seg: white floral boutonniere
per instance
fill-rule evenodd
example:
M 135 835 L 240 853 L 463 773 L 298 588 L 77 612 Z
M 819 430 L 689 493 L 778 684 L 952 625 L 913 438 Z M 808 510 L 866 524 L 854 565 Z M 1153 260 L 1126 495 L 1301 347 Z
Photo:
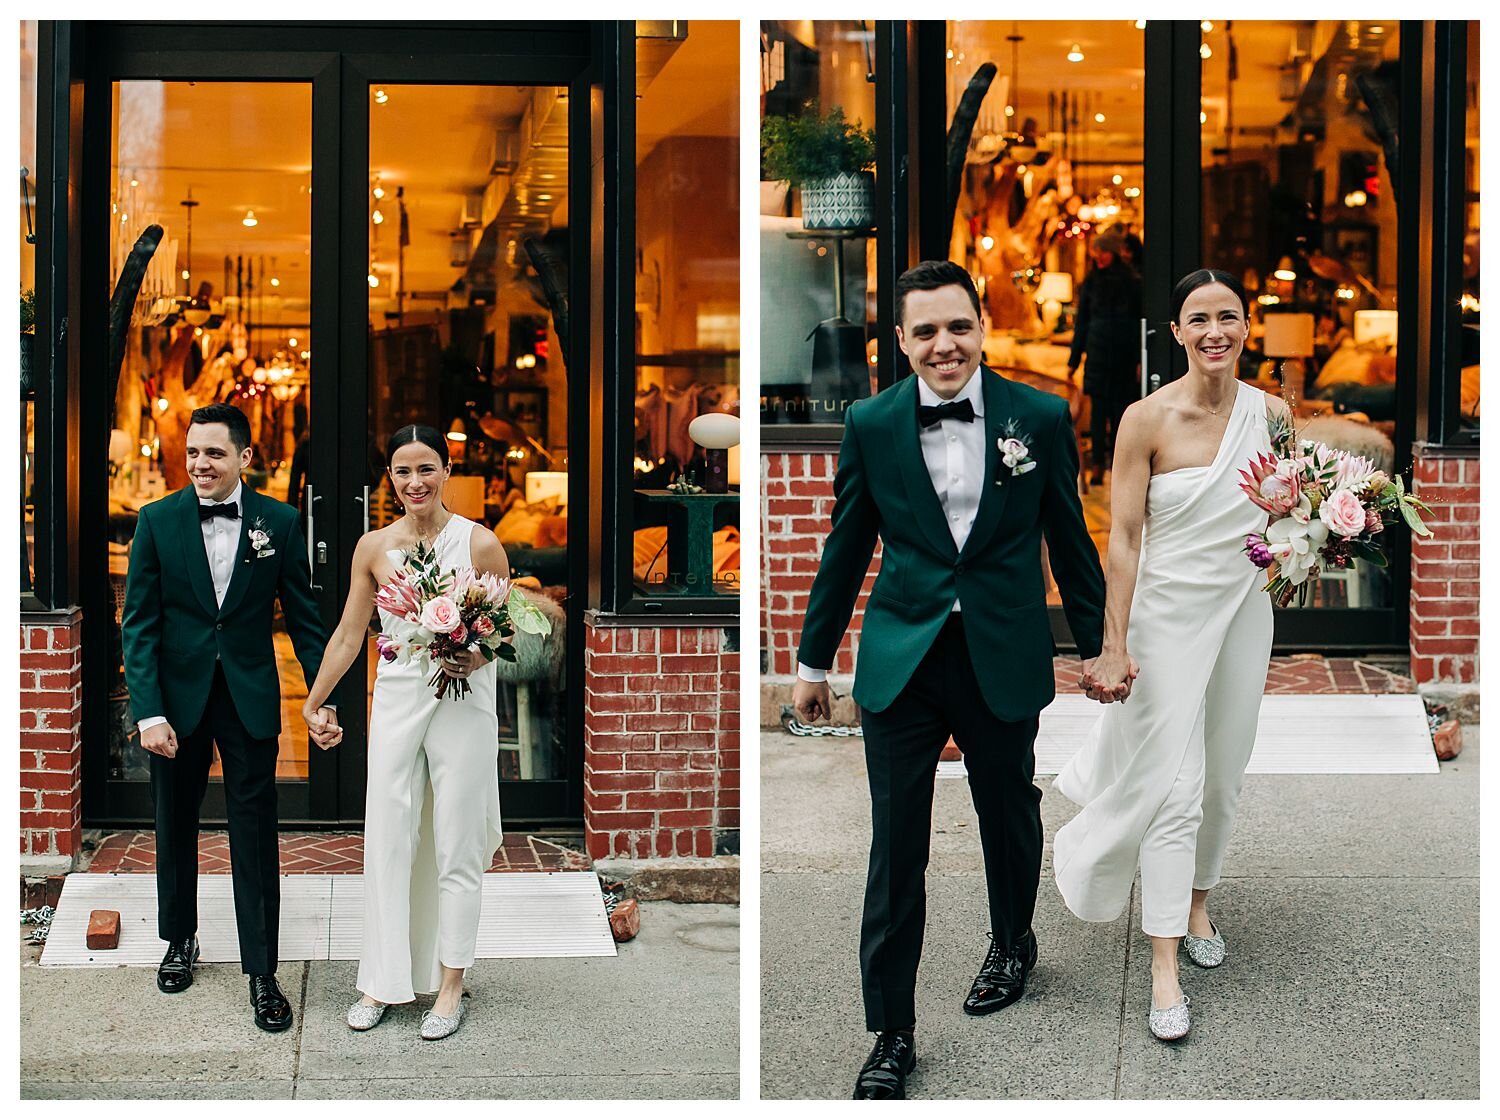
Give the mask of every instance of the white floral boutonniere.
M 1011 477 L 1018 477 L 1035 469 L 1038 464 L 1030 457 L 1028 444 L 1031 438 L 1030 434 L 1021 434 L 1015 420 L 1007 420 L 1001 429 L 1003 434 L 998 442 L 1002 471 L 1007 471 Z M 995 479 L 995 486 L 1001 486 L 1004 480 L 1003 476 Z
M 256 517 L 252 523 L 248 535 L 249 543 L 254 559 L 263 559 L 276 555 L 276 550 L 271 546 L 271 537 L 266 528 L 263 517 Z

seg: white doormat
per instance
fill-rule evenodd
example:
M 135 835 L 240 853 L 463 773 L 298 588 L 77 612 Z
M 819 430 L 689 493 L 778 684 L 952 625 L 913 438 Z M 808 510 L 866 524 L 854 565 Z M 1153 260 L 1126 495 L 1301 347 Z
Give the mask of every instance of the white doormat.
M 1252 774 L 1382 774 L 1439 772 L 1424 708 L 1419 695 L 1323 695 L 1270 695 L 1262 700 L 1255 746 L 1246 772 Z M 1042 713 L 1035 749 L 1037 775 L 1056 775 L 1084 743 L 1087 734 L 1102 714 L 1102 706 L 1085 696 L 1059 696 Z M 966 778 L 962 760 L 938 763 L 939 778 Z
M 475 956 L 482 959 L 617 955 L 597 876 L 590 871 L 490 873 L 483 877 L 481 918 Z M 83 874 L 68 875 L 41 960 L 42 967 L 156 966 L 164 953 L 164 944 L 157 936 L 154 874 Z M 279 950 L 280 960 L 358 960 L 363 907 L 363 875 L 282 875 Z M 204 963 L 231 963 L 240 960 L 230 874 L 207 874 L 199 876 L 199 939 Z M 98 951 L 85 947 L 89 913 L 98 908 L 121 913 L 121 935 L 118 949 Z

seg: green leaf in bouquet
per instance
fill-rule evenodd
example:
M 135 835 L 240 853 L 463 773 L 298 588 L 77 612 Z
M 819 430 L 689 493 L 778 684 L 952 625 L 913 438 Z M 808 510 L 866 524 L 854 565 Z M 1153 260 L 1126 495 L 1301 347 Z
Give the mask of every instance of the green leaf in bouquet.
M 511 663 L 517 662 L 517 655 L 512 644 L 507 643 L 500 646 L 494 651 L 496 656 L 501 660 Z
M 1425 525 L 1412 505 L 1411 499 L 1401 501 L 1399 508 L 1403 518 L 1414 534 L 1420 537 L 1430 537 L 1434 534 Z
M 1367 562 L 1372 566 L 1382 568 L 1388 567 L 1388 559 L 1383 549 L 1372 541 L 1356 541 L 1351 543 L 1351 551 L 1355 557 Z
M 551 625 L 547 617 L 516 588 L 511 588 L 507 603 L 507 607 L 510 620 L 518 631 L 544 636 L 551 632 Z

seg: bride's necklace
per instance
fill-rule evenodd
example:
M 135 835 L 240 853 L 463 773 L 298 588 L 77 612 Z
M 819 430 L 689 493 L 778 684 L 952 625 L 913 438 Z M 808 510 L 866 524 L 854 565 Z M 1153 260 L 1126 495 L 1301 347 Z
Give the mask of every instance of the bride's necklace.
M 412 528 L 416 536 L 416 547 L 432 548 L 436 540 L 451 521 L 454 515 L 450 512 L 447 519 L 440 525 L 428 528 L 430 532 L 418 525 L 415 519 L 411 519 Z

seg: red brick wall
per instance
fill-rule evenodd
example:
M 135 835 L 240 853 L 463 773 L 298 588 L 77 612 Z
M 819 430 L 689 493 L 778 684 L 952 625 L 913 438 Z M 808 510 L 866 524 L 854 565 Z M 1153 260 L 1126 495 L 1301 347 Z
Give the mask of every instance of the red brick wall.
M 737 832 L 739 825 L 739 650 L 725 628 L 600 626 L 589 620 L 585 662 L 584 831 L 591 858 L 711 857 L 722 834 Z
M 20 853 L 23 861 L 30 857 L 77 857 L 81 838 L 81 722 L 82 711 L 81 626 L 77 615 L 59 620 L 24 621 L 20 628 L 20 776 Z
M 1479 497 L 1480 459 L 1475 455 L 1462 457 L 1436 448 L 1418 447 L 1414 470 L 1413 491 L 1433 509 L 1428 521 L 1433 537 L 1412 539 L 1411 660 L 1413 675 L 1418 684 L 1432 682 L 1474 684 L 1479 680 Z
M 765 669 L 768 674 L 790 676 L 796 673 L 796 651 L 813 579 L 818 567 L 834 504 L 832 484 L 838 457 L 836 452 L 770 452 L 762 455 L 763 496 L 761 521 L 762 647 Z M 853 675 L 864 603 L 879 567 L 879 547 L 832 669 L 835 674 Z

